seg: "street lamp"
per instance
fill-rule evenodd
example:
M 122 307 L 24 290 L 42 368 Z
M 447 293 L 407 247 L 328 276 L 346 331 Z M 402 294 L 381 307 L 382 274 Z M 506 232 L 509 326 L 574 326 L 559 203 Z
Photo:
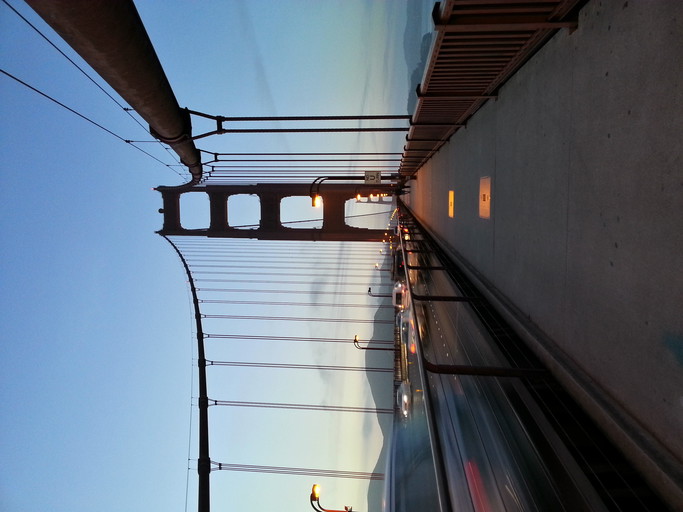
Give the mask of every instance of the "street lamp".
M 352 512 L 352 506 L 345 506 L 343 511 L 341 510 L 330 509 L 326 509 L 321 506 L 319 502 L 320 494 L 320 485 L 314 483 L 310 497 L 310 501 L 312 508 L 318 512 Z
M 379 298 L 391 298 L 392 295 L 390 294 L 374 294 L 372 293 L 372 289 L 373 288 L 369 287 L 367 292 L 369 296 Z
M 359 336 L 356 334 L 354 337 L 353 343 L 356 348 L 362 350 L 371 350 L 386 351 L 390 351 L 394 352 L 397 350 L 394 348 L 390 348 L 368 347 L 361 347 L 359 343 Z
M 314 179 L 310 186 L 309 191 L 309 195 L 311 198 L 313 207 L 317 207 L 320 206 L 321 197 L 319 193 L 321 184 L 325 181 L 329 180 L 338 181 L 356 181 L 363 180 L 363 176 L 321 176 Z
M 313 206 L 316 207 L 320 205 L 315 202 L 320 196 L 319 192 L 321 184 L 325 181 L 364 181 L 365 177 L 363 174 L 359 176 L 321 176 L 314 179 L 309 188 L 309 196 L 311 197 Z M 398 180 L 399 176 L 396 174 L 392 174 L 384 177 L 390 180 Z M 356 200 L 360 202 L 360 194 L 357 193 Z

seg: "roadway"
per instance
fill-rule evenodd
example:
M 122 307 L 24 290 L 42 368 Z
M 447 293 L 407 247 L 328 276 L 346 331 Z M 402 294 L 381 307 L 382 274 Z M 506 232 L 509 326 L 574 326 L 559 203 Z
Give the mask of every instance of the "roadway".
M 421 294 L 444 298 L 464 295 L 444 269 L 436 255 L 421 252 L 406 255 L 410 287 L 408 307 L 402 314 L 399 328 L 413 401 L 405 418 L 398 410 L 395 415 L 387 476 L 392 511 L 415 510 L 417 505 L 429 504 L 429 510 L 568 510 L 623 510 L 613 502 L 607 507 L 561 440 L 552 434 L 553 430 L 519 379 L 484 376 L 438 374 L 424 371 L 423 358 L 440 365 L 474 365 L 502 368 L 511 367 L 512 363 L 498 348 L 492 337 L 490 326 L 484 324 L 469 303 L 440 300 L 431 301 L 416 300 Z M 642 510 L 662 510 L 643 503 Z
M 581 10 L 577 31 L 560 31 L 498 91 L 498 100 L 486 103 L 417 173 L 404 202 L 478 285 L 540 358 L 674 508 L 683 509 L 683 397 L 683 314 L 683 160 L 681 156 L 683 125 L 683 68 L 677 64 L 683 56 L 683 3 L 674 0 L 654 2 L 608 2 L 593 0 Z M 479 208 L 484 176 L 489 179 L 488 216 Z M 441 321 L 438 328 L 455 338 L 462 327 Z M 458 318 L 459 312 L 437 311 L 439 318 Z M 458 353 L 479 357 L 463 344 Z M 449 191 L 453 191 L 452 209 L 449 213 Z

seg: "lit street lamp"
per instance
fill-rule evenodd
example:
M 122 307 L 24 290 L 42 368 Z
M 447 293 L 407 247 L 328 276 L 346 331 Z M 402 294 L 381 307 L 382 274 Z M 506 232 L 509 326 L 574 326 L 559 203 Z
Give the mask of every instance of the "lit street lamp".
M 316 178 L 311 184 L 309 190 L 309 195 L 311 198 L 313 207 L 319 207 L 322 203 L 322 198 L 319 193 L 320 187 L 323 181 L 331 180 L 338 181 L 358 181 L 363 180 L 363 176 L 322 176 Z
M 330 509 L 326 509 L 321 506 L 319 502 L 320 494 L 320 486 L 314 483 L 310 497 L 310 501 L 312 508 L 318 512 L 352 512 L 352 506 L 345 506 L 343 511 L 341 510 Z
M 319 193 L 321 184 L 325 181 L 331 180 L 332 181 L 363 181 L 365 177 L 362 175 L 358 176 L 321 176 L 314 179 L 309 188 L 309 195 L 312 201 L 312 207 L 319 207 L 322 199 Z M 392 174 L 384 177 L 395 181 L 399 179 L 398 174 Z M 357 193 L 356 200 L 360 202 L 360 194 Z

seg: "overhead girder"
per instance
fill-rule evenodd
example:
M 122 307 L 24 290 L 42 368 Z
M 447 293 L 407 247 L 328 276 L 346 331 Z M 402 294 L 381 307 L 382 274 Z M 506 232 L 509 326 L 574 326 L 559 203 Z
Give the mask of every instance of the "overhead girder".
M 149 124 L 151 134 L 174 149 L 183 164 L 188 167 L 192 177 L 188 187 L 201 181 L 202 169 L 200 153 L 192 140 L 190 115 L 188 111 L 180 108 L 152 44 L 135 6 L 131 0 L 25 0 L 28 4 Z

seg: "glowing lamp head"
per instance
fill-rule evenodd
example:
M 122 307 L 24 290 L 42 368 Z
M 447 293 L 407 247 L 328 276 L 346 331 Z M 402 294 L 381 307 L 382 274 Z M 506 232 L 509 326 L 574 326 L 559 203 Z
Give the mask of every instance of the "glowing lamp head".
M 311 500 L 316 501 L 319 499 L 320 495 L 320 485 L 315 483 L 312 487 L 311 498 Z
M 322 203 L 322 197 L 319 195 L 317 194 L 312 197 L 312 206 L 318 208 L 316 207 L 320 207 Z
M 361 195 L 359 194 L 356 195 L 356 200 L 357 202 L 361 202 Z

